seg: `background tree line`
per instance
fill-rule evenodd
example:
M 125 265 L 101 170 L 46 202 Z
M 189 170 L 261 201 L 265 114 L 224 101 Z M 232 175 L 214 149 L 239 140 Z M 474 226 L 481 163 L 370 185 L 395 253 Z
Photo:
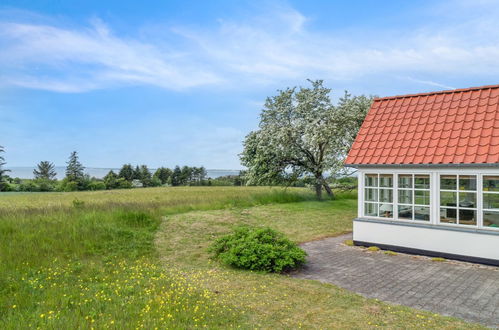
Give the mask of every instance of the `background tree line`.
M 66 166 L 64 179 L 60 180 L 56 179 L 55 165 L 49 161 L 41 161 L 33 171 L 33 179 L 10 178 L 7 174 L 9 170 L 5 168 L 4 148 L 0 146 L 0 191 L 29 191 L 34 192 L 57 191 L 73 191 L 119 189 L 126 189 L 144 187 L 175 186 L 243 185 L 242 176 L 229 176 L 217 178 L 207 178 L 207 170 L 203 167 L 176 166 L 172 169 L 161 166 L 153 172 L 145 165 L 138 165 L 124 164 L 117 173 L 111 169 L 103 179 L 92 177 L 85 173 L 85 168 L 80 161 L 77 151 L 71 153 Z
M 161 167 L 152 172 L 146 165 L 138 165 L 124 164 L 117 173 L 112 170 L 102 179 L 91 177 L 84 172 L 84 166 L 80 163 L 77 152 L 72 152 L 68 161 L 64 179 L 60 180 L 56 179 L 55 165 L 48 161 L 41 161 L 33 171 L 33 179 L 10 178 L 7 174 L 9 170 L 5 168 L 4 148 L 0 146 L 0 191 L 44 192 L 55 191 L 99 190 L 112 189 L 128 189 L 138 187 L 179 186 L 242 186 L 255 183 L 248 182 L 248 174 L 245 170 L 236 175 L 229 175 L 212 178 L 207 177 L 207 170 L 203 167 L 177 166 L 173 169 Z M 274 177 L 273 185 L 300 187 L 309 187 L 315 184 L 315 177 L 305 175 L 290 181 L 288 176 L 283 176 Z M 331 187 L 338 190 L 354 190 L 357 184 L 356 178 L 346 175 L 339 175 L 335 177 L 329 175 L 326 179 Z

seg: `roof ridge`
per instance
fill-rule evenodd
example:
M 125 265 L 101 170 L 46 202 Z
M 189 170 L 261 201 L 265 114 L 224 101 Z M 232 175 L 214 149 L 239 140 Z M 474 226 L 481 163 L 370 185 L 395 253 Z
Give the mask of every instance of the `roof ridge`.
M 499 88 L 499 84 L 495 84 L 497 85 L 487 85 L 474 87 L 455 89 L 446 90 L 438 91 L 433 91 L 429 92 L 419 93 L 400 95 L 381 97 L 376 97 L 375 96 L 374 101 L 386 100 L 394 99 L 407 98 L 413 97 L 426 96 L 438 94 L 444 94 L 459 93 L 469 91 L 481 90 L 486 89 L 490 89 Z

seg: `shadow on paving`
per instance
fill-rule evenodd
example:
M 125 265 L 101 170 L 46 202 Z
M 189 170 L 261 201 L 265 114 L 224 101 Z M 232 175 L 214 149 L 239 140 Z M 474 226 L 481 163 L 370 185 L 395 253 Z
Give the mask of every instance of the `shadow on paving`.
M 436 262 L 427 257 L 413 256 L 405 254 L 387 255 L 381 251 L 373 252 L 357 247 L 346 246 L 342 242 L 353 237 L 349 234 L 306 243 L 301 246 L 308 252 L 307 264 L 303 269 L 291 275 L 297 277 L 331 283 L 360 294 L 369 298 L 376 298 L 384 301 L 455 317 L 493 327 L 499 327 L 499 268 L 454 261 Z

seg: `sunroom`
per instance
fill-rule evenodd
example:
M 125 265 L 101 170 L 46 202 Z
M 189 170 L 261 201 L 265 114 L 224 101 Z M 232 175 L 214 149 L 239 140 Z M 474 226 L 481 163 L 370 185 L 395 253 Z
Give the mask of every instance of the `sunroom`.
M 462 171 L 450 171 L 445 169 L 438 171 L 413 171 L 409 173 L 403 170 L 398 173 L 383 171 L 362 171 L 363 181 L 363 196 L 359 196 L 364 208 L 360 212 L 360 217 L 368 217 L 425 223 L 447 225 L 459 225 L 465 228 L 481 228 L 499 230 L 499 173 L 493 172 L 476 174 L 478 170 Z M 431 212 L 434 205 L 435 212 Z
M 358 167 L 359 189 L 358 217 L 354 221 L 353 239 L 356 245 L 373 245 L 392 250 L 499 265 L 499 86 L 482 87 L 375 99 L 346 161 L 347 166 Z

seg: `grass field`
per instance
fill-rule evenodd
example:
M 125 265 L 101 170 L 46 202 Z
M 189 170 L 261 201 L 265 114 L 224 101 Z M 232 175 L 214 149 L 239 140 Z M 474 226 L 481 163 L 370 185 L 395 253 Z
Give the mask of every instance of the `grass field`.
M 132 189 L 76 192 L 26 193 L 5 193 L 0 196 L 0 212 L 35 211 L 48 211 L 72 208 L 77 202 L 83 202 L 86 208 L 99 209 L 131 208 L 138 209 L 160 209 L 171 213 L 175 213 L 198 209 L 214 209 L 226 207 L 251 205 L 275 201 L 288 202 L 309 199 L 313 197 L 309 192 L 299 188 L 287 188 L 285 194 L 280 194 L 281 189 L 274 189 L 267 187 L 179 187 Z M 280 200 L 283 198 L 289 198 L 289 200 Z
M 335 328 L 339 327 L 358 328 L 385 326 L 394 328 L 423 327 L 459 328 L 475 327 L 458 320 L 366 299 L 335 286 L 278 275 L 261 274 L 231 269 L 212 261 L 206 250 L 212 240 L 239 224 L 267 225 L 284 232 L 294 241 L 301 242 L 350 231 L 357 201 L 346 196 L 333 201 L 317 202 L 309 191 L 302 189 L 272 189 L 265 187 L 186 187 L 126 190 L 102 192 L 0 195 L 0 329 L 13 329 L 30 327 L 51 328 L 192 328 L 197 327 L 220 328 L 234 327 L 291 328 Z

